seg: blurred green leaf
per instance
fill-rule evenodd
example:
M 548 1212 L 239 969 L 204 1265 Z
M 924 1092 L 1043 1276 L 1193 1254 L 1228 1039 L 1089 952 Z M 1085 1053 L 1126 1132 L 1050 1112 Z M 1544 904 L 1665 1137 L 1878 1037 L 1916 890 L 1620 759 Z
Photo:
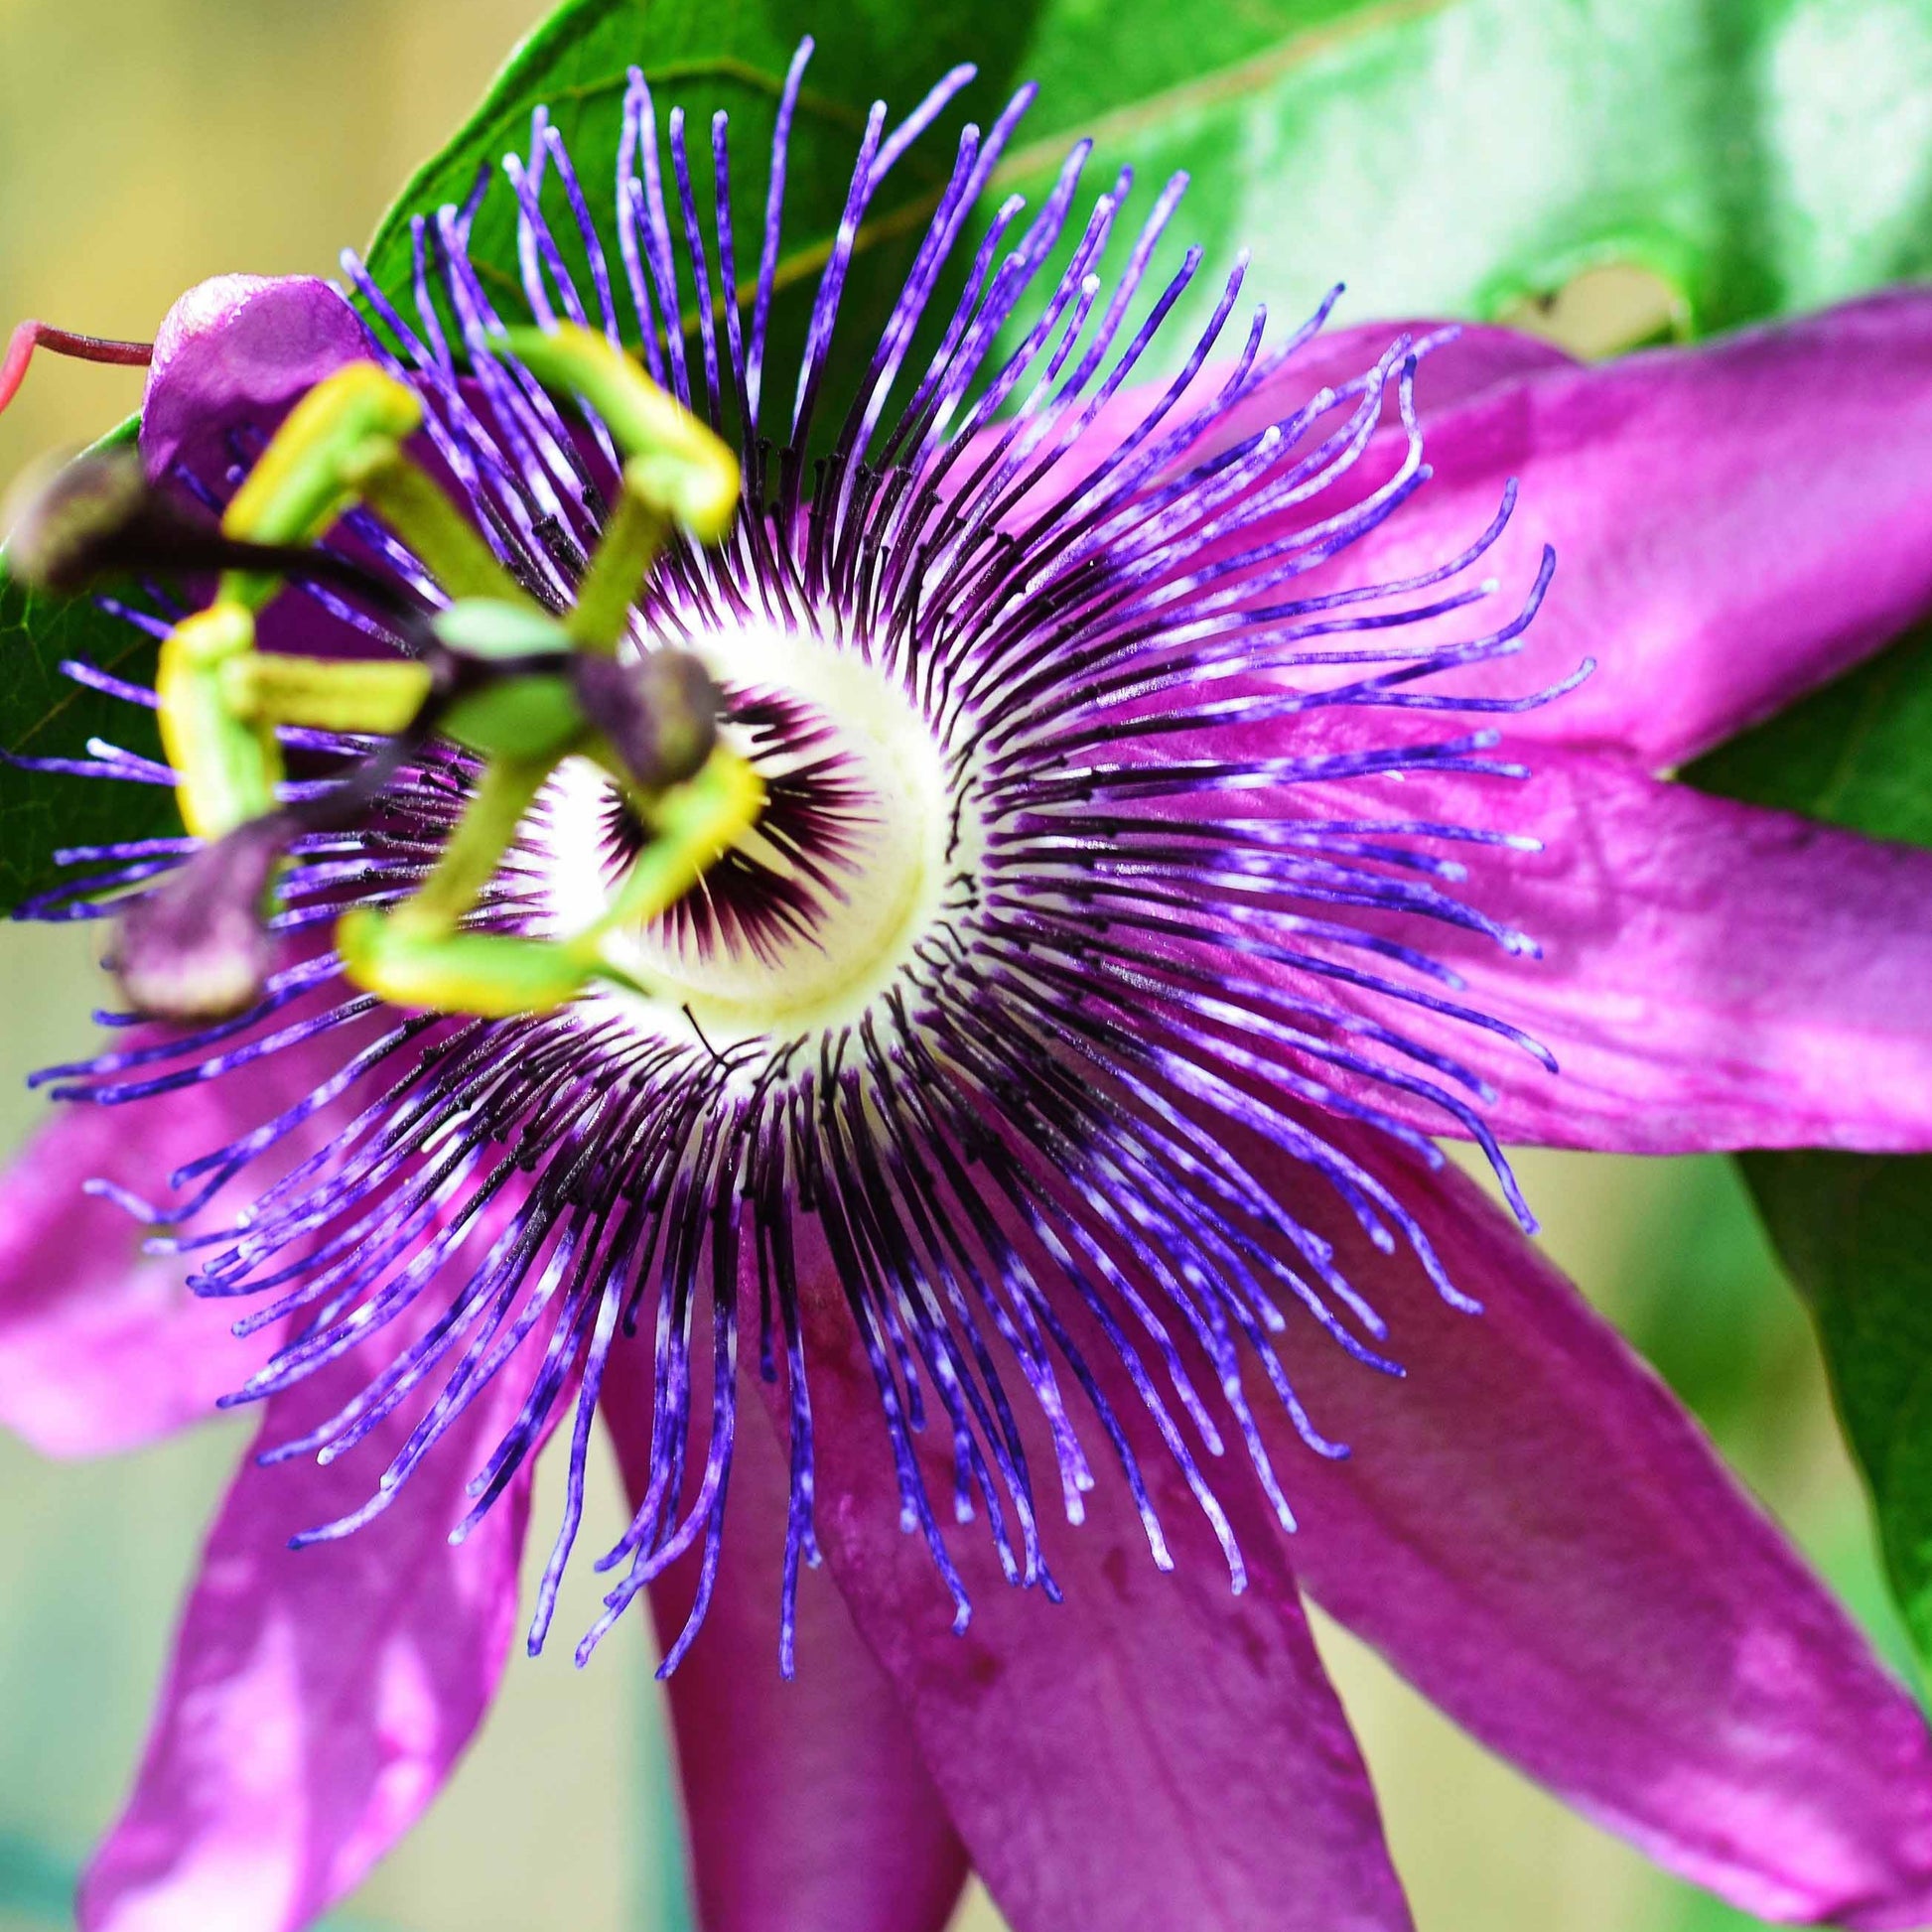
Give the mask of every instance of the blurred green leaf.
M 647 1678 L 638 1723 L 633 1813 L 644 1822 L 635 1836 L 633 1871 L 634 1923 L 657 1932 L 699 1932 L 692 1896 L 690 1863 L 677 1770 L 665 1704 L 654 1679 Z
M 1619 1282 L 1615 1317 L 1620 1327 L 1681 1400 L 1725 1448 L 1749 1477 L 1749 1441 L 1771 1409 L 1788 1400 L 1790 1376 L 1812 1352 L 1809 1333 L 1734 1166 L 1722 1156 L 1680 1157 L 1653 1171 L 1668 1176 L 1669 1185 L 1645 1197 L 1643 1261 Z
M 1699 1892 L 1685 1886 L 1671 1888 L 1676 1906 L 1668 1921 L 1669 1932 L 1743 1932 L 1771 1923 L 1750 1915 L 1712 1894 Z
M 1889 1579 L 1921 1660 L 1932 1660 L 1932 1159 L 1802 1152 L 1741 1156 L 1744 1171 L 1779 1253 L 1812 1305 L 1845 1429 L 1868 1482 Z M 1907 636 L 1868 664 L 1700 761 L 1687 775 L 1706 789 L 1763 804 L 1780 805 L 1870 835 L 1932 846 L 1932 625 Z
M 67 659 L 80 659 L 137 683 L 151 681 L 155 647 L 152 638 L 87 599 L 60 599 L 29 591 L 12 578 L 0 550 L 0 746 L 18 757 L 85 758 L 88 739 L 98 736 L 148 757 L 160 756 L 152 715 L 71 682 L 58 668 Z M 170 791 L 144 784 L 87 780 L 0 763 L 0 905 L 9 907 L 57 883 L 64 873 L 53 860 L 55 848 L 158 835 L 180 830 Z M 95 447 L 125 444 L 135 436 L 136 422 L 130 418 Z
M 68 1922 L 72 1906 L 75 1874 L 65 1862 L 39 1845 L 15 1833 L 0 1831 L 0 1911 L 54 1927 Z

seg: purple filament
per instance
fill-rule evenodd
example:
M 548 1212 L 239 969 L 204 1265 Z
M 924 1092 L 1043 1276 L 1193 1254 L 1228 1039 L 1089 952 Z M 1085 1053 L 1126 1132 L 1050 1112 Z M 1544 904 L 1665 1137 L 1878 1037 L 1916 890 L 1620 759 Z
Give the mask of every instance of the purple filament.
M 878 1403 L 902 1528 L 923 1540 L 963 1629 L 972 1604 L 948 1537 L 979 1524 L 1013 1585 L 1058 1594 L 1041 1547 L 1043 1479 L 1073 1523 L 1111 1460 L 1161 1565 L 1173 1563 L 1144 1458 L 1171 1458 L 1241 1587 L 1246 1569 L 1213 1469 L 1237 1452 L 1290 1528 L 1294 1475 L 1270 1458 L 1268 1404 L 1315 1455 L 1345 1455 L 1297 1397 L 1284 1340 L 1316 1331 L 1371 1373 L 1399 1375 L 1384 1322 L 1320 1234 L 1251 1172 L 1243 1145 L 1285 1160 L 1386 1254 L 1404 1250 L 1451 1305 L 1470 1310 L 1404 1202 L 1323 1130 L 1329 1120 L 1436 1162 L 1413 1110 L 1482 1146 L 1525 1224 L 1529 1214 L 1481 1116 L 1490 1089 L 1451 1052 L 1409 1036 L 1415 1016 L 1505 1038 L 1553 1070 L 1537 1042 L 1464 1003 L 1428 935 L 1449 926 L 1521 956 L 1534 948 L 1459 896 L 1471 862 L 1502 863 L 1535 841 L 1433 819 L 1309 808 L 1307 789 L 1427 771 L 1485 786 L 1523 775 L 1486 727 L 1418 736 L 1411 713 L 1504 713 L 1559 696 L 1460 697 L 1437 681 L 1515 649 L 1548 582 L 1549 561 L 1504 619 L 1453 644 L 1416 642 L 1497 588 L 1470 580 L 1514 510 L 1514 491 L 1459 553 L 1397 584 L 1304 592 L 1303 578 L 1395 516 L 1428 478 L 1413 383 L 1434 341 L 1397 340 L 1373 368 L 1238 439 L 1223 428 L 1320 325 L 1333 301 L 1271 348 L 1260 313 L 1240 324 L 1241 262 L 1137 417 L 1097 450 L 1088 432 L 1170 335 L 1202 256 L 1153 277 L 1183 181 L 1121 242 L 1125 175 L 1077 218 L 1087 148 L 1073 150 L 1034 218 L 1003 203 L 956 285 L 945 279 L 1032 91 L 986 130 L 964 129 L 904 283 L 817 470 L 805 460 L 864 219 L 883 180 L 971 76 L 955 69 L 896 129 L 874 108 L 810 311 L 772 488 L 761 421 L 791 129 L 811 43 L 783 78 L 750 299 L 741 311 L 726 117 L 711 123 L 715 210 L 706 236 L 683 123 L 630 74 L 607 225 L 545 112 L 507 169 L 527 307 L 635 340 L 653 376 L 742 445 L 747 504 L 721 545 L 670 548 L 634 614 L 637 636 L 687 642 L 764 621 L 857 654 L 899 687 L 950 774 L 952 826 L 981 833 L 890 988 L 849 1025 L 713 1045 L 695 1026 L 652 1035 L 599 1000 L 517 1021 L 382 1017 L 314 939 L 240 1020 L 47 1070 L 62 1098 L 120 1105 L 337 1042 L 340 1063 L 314 1092 L 172 1175 L 172 1201 L 102 1188 L 155 1227 L 155 1251 L 195 1256 L 197 1292 L 246 1305 L 239 1328 L 288 1324 L 275 1355 L 231 1401 L 267 1399 L 361 1351 L 367 1380 L 326 1420 L 269 1456 L 335 1458 L 411 1420 L 363 1507 L 300 1540 L 340 1538 L 380 1513 L 485 1389 L 510 1389 L 516 1411 L 471 1485 L 465 1536 L 557 1431 L 569 1461 L 563 1521 L 539 1587 L 529 1644 L 544 1642 L 580 1523 L 592 1426 L 616 1350 L 638 1350 L 652 1389 L 647 1481 L 581 1656 L 670 1563 L 697 1564 L 696 1607 L 664 1661 L 684 1655 L 713 1593 L 750 1363 L 788 1416 L 790 1484 L 777 1644 L 790 1673 L 800 1570 L 816 1565 L 814 1372 L 830 1283 Z M 617 489 L 615 441 L 596 420 L 581 435 L 499 343 L 501 319 L 466 251 L 483 185 L 418 225 L 408 298 L 345 264 L 396 346 L 369 350 L 420 390 L 430 437 L 493 547 L 537 597 L 565 606 Z M 734 852 L 662 923 L 681 948 L 778 963 L 853 886 L 872 800 L 825 719 L 782 690 L 727 694 L 770 790 L 762 831 L 785 869 Z M 286 934 L 404 896 L 436 858 L 475 782 L 470 760 L 436 745 L 412 759 L 362 834 L 303 840 L 282 889 Z M 82 917 L 180 862 L 183 840 L 69 849 L 77 877 L 31 908 L 41 918 Z M 547 933 L 544 806 L 478 910 L 488 930 Z M 420 600 L 440 594 L 396 540 L 359 513 L 344 526 L 358 555 Z M 170 784 L 163 767 L 98 743 L 33 768 Z M 614 873 L 643 835 L 614 797 L 603 830 Z M 75 663 L 76 682 L 139 705 L 141 688 Z M 212 1205 L 246 1173 L 259 1183 L 245 1213 Z M 363 748 L 309 732 L 305 753 L 347 759 Z M 372 621 L 326 595 L 320 615 L 364 631 Z M 1304 722 L 1358 723 L 1345 748 Z M 183 480 L 218 505 L 233 481 Z

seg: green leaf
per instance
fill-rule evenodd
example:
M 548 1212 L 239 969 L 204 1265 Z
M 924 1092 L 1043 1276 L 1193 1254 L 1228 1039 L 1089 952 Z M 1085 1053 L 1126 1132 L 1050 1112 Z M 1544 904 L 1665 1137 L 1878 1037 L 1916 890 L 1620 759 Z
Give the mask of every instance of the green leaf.
M 1932 1659 L 1932 1158 L 1884 1158 L 1811 1151 L 1741 1156 L 1741 1163 L 1780 1255 L 1812 1305 L 1846 1433 L 1870 1486 L 1881 1548 L 1898 1605 L 1921 1659 Z
M 1921 1660 L 1932 1661 L 1932 1159 L 1802 1152 L 1748 1154 L 1740 1162 L 1779 1253 L 1812 1307 L 1845 1430 L 1869 1485 L 1887 1575 Z M 1848 676 L 1698 762 L 1687 775 L 1702 787 L 1755 803 L 1786 807 L 1868 835 L 1932 846 L 1932 626 L 1925 626 Z
M 1023 65 L 1043 89 L 1012 180 L 1035 187 L 1070 134 L 1097 133 L 1100 178 L 1125 161 L 1156 180 L 1185 168 L 1193 184 L 1174 229 L 1224 271 L 1238 246 L 1253 251 L 1248 287 L 1282 313 L 1301 314 L 1337 278 L 1349 283 L 1349 316 L 1439 314 L 1495 318 L 1608 260 L 1647 266 L 1678 293 L 1680 327 L 1702 331 L 1818 306 L 1932 268 L 1932 11 L 1915 0 L 1261 0 L 1208 8 L 1185 0 L 1054 0 L 1042 15 Z
M 1932 623 L 1908 634 L 1863 666 L 1700 760 L 1685 774 L 1700 787 L 1753 803 L 1785 808 L 1875 837 L 1932 847 Z
M 152 714 L 69 681 L 58 668 L 64 660 L 79 659 L 135 683 L 151 683 L 156 645 L 145 633 L 86 599 L 58 599 L 30 591 L 11 578 L 0 550 L 0 646 L 6 673 L 0 680 L 0 745 L 19 757 L 85 758 L 88 739 L 98 737 L 152 759 L 160 756 Z M 11 906 L 69 876 L 53 861 L 56 848 L 180 833 L 172 792 L 162 787 L 33 771 L 0 762 L 0 905 Z M 95 448 L 131 443 L 137 424 L 129 418 Z
M 871 103 L 886 99 L 895 125 L 954 64 L 975 61 L 982 71 L 958 110 L 987 118 L 1006 98 L 1038 1 L 989 9 L 958 0 L 926 0 L 909 9 L 893 0 L 853 0 L 831 9 L 810 0 L 774 0 L 760 8 L 720 8 L 683 0 L 568 0 L 513 55 L 474 115 L 411 179 L 377 229 L 366 256 L 371 275 L 392 298 L 406 298 L 413 272 L 412 217 L 465 202 L 482 174 L 489 183 L 476 216 L 469 254 L 506 321 L 528 316 L 516 252 L 516 200 L 500 165 L 506 152 L 528 153 L 532 110 L 542 104 L 571 149 L 614 281 L 621 328 L 636 341 L 615 220 L 615 168 L 628 69 L 641 66 L 656 93 L 659 142 L 675 225 L 665 121 L 672 106 L 685 108 L 694 185 L 708 251 L 712 251 L 711 116 L 721 108 L 731 116 L 734 250 L 741 289 L 756 273 L 763 227 L 768 153 L 780 90 L 796 44 L 809 32 L 817 43 L 793 126 L 771 351 L 771 396 L 787 400 L 812 289 L 833 240 Z M 942 133 L 918 144 L 902 159 L 872 206 L 865 256 L 849 290 L 840 342 L 848 359 L 868 352 L 952 160 L 953 142 Z M 544 192 L 561 247 L 587 305 L 595 301 L 564 194 L 553 169 Z M 687 318 L 697 301 L 687 274 L 681 284 Z
M 1252 251 L 1246 290 L 1285 315 L 1304 313 L 1337 277 L 1350 283 L 1350 313 L 1499 316 L 1555 291 L 1586 267 L 1613 260 L 1648 267 L 1675 292 L 1679 325 L 1702 330 L 1822 304 L 1932 268 L 1932 10 L 1906 0 L 1252 0 L 1213 8 L 1182 0 L 1038 0 L 997 10 L 875 0 L 827 12 L 809 0 L 779 0 L 757 15 L 631 0 L 572 0 L 517 52 L 476 116 L 409 184 L 371 244 L 371 270 L 391 292 L 409 285 L 409 217 L 465 199 L 482 169 L 493 176 L 473 234 L 473 254 L 505 312 L 522 312 L 512 195 L 497 166 L 505 149 L 527 145 L 530 109 L 546 102 L 577 156 L 614 274 L 618 260 L 609 182 L 627 67 L 639 63 L 657 87 L 660 120 L 673 102 L 688 108 L 700 204 L 709 208 L 708 115 L 731 111 L 740 281 L 755 258 L 775 98 L 793 43 L 808 29 L 820 37 L 795 130 L 773 368 L 781 374 L 836 221 L 867 104 L 881 96 L 899 114 L 955 60 L 982 67 L 959 108 L 985 122 L 1019 78 L 1036 78 L 1041 93 L 988 200 L 1018 188 L 1036 202 L 1073 139 L 1095 136 L 1094 188 L 1132 164 L 1145 191 L 1183 169 L 1193 182 L 1159 266 L 1170 271 L 1188 241 L 1204 245 L 1208 267 L 1147 366 L 1174 362 L 1239 248 Z M 937 132 L 908 155 L 874 207 L 847 303 L 832 387 L 868 347 L 944 172 L 952 142 Z

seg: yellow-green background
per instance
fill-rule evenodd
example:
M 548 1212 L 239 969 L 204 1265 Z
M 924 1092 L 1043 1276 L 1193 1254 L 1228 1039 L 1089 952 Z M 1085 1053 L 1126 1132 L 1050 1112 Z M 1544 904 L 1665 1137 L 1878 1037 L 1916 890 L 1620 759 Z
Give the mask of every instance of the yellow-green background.
M 340 246 L 364 240 L 389 192 L 474 100 L 496 62 L 540 10 L 526 0 L 0 0 L 0 332 L 24 314 L 98 334 L 146 338 L 182 287 L 223 270 L 331 272 Z M 229 1421 L 158 1450 L 101 1464 L 55 1466 L 0 1442 L 0 1932 L 64 1923 L 67 1877 L 114 1810 L 136 1757 L 150 1699 L 198 1541 L 247 1427 Z M 664 1932 L 687 1925 L 660 1721 L 643 1639 L 607 1643 L 588 1673 L 572 1669 L 565 1644 L 536 1664 L 518 1661 L 478 1747 L 424 1824 L 349 1903 L 349 1921 L 402 1932 Z M 1834 1433 L 1809 1335 L 1725 1164 L 1528 1155 L 1521 1166 L 1553 1253 L 1648 1348 L 1712 1423 L 1736 1465 L 1888 1639 L 1860 1497 Z M 1472 1747 L 1360 1650 L 1322 1632 L 1369 1755 L 1400 1864 L 1426 1932 L 1703 1932 L 1747 1923 L 1673 1885 Z M 36 1118 L 23 1074 L 85 1043 L 92 964 L 82 933 L 0 927 L 0 1145 L 16 1142 Z M 45 448 L 79 443 L 135 406 L 139 376 L 44 360 L 0 428 L 0 483 Z M 619 1515 L 607 1470 L 586 1549 Z M 999 1920 L 976 1896 L 961 1926 L 994 1932 Z M 581 1575 L 559 1628 L 592 1600 Z

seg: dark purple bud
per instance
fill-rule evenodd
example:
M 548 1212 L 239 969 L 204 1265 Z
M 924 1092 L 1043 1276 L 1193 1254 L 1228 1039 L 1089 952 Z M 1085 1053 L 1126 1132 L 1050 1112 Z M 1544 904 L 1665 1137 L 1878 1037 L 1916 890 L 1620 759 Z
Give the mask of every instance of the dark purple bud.
M 152 1018 L 179 1021 L 215 1021 L 244 1011 L 260 998 L 273 963 L 274 948 L 262 917 L 274 869 L 296 828 L 282 813 L 274 813 L 247 822 L 197 853 L 122 915 L 114 954 L 110 961 L 132 1006 Z
M 87 454 L 68 463 L 41 483 L 29 483 L 13 515 L 7 538 L 7 562 L 12 575 L 30 587 L 71 595 L 96 577 L 119 566 L 117 552 L 126 533 L 148 516 L 151 493 L 138 456 L 130 448 Z
M 575 691 L 584 711 L 640 786 L 655 790 L 688 779 L 702 767 L 715 745 L 722 704 L 717 687 L 697 657 L 685 651 L 663 647 L 631 661 L 580 652 L 571 659 Z

